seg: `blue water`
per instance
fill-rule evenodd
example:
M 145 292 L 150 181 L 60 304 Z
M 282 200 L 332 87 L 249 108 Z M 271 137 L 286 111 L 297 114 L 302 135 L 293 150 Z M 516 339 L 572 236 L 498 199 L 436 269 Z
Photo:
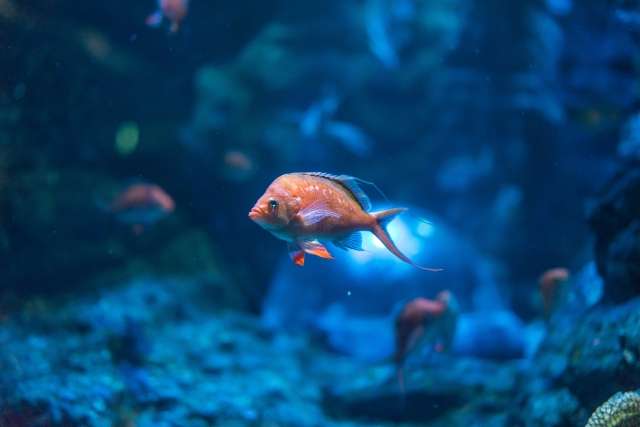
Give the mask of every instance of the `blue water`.
M 476 0 L 142 1 L 0 0 L 0 426 L 436 426 L 585 426 L 594 410 L 620 391 L 629 402 L 640 399 L 640 269 L 640 2 L 636 0 Z M 324 236 L 292 234 L 291 229 L 265 229 L 246 215 L 275 179 L 293 171 L 355 176 L 375 211 L 397 207 L 409 208 L 385 228 L 401 252 L 417 265 L 443 269 L 426 272 L 397 258 L 368 229 L 362 232 L 363 251 L 345 250 Z M 285 239 L 294 250 L 317 238 L 334 258 L 328 261 L 307 252 L 303 268 L 292 263 Z M 319 189 L 338 188 L 357 209 L 368 210 L 357 188 L 325 175 Z M 328 229 L 333 220 L 348 221 L 323 199 L 307 219 Z M 286 221 L 303 221 L 288 208 L 295 196 L 280 196 L 270 215 L 292 215 Z M 147 18 L 158 9 L 163 18 L 157 26 L 146 25 Z M 627 425 L 640 426 L 640 412 L 629 411 Z M 542 275 L 556 267 L 561 277 L 547 280 Z M 424 310 L 409 317 L 412 302 Z

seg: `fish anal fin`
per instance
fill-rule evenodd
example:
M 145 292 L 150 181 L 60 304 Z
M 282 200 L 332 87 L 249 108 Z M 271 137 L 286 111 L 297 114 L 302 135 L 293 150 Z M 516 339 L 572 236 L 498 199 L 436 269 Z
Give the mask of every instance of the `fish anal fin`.
M 363 241 L 362 240 L 362 236 L 361 232 L 356 232 L 345 236 L 339 239 L 334 240 L 334 244 L 342 249 L 347 250 L 352 249 L 350 250 L 362 251 L 364 250 L 362 246 Z
M 289 243 L 288 248 L 288 252 L 291 259 L 294 263 L 296 265 L 301 267 L 304 266 L 305 260 L 305 252 L 299 246 L 292 243 Z
M 327 259 L 333 259 L 333 257 L 326 247 L 320 243 L 316 241 L 305 241 L 301 243 L 302 250 L 306 253 L 322 258 Z

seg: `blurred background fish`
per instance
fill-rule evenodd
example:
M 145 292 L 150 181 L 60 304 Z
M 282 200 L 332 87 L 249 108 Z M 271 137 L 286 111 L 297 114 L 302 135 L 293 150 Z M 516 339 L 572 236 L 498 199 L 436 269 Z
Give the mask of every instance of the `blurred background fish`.
M 395 320 L 395 353 L 394 358 L 398 383 L 403 394 L 405 393 L 405 382 L 404 367 L 406 359 L 410 353 L 421 347 L 430 346 L 432 351 L 440 352 L 450 349 L 455 331 L 459 308 L 454 296 L 448 291 L 441 291 L 434 300 L 423 298 L 416 298 L 406 303 L 401 309 Z
M 334 118 L 340 106 L 340 99 L 335 91 L 330 90 L 318 100 L 313 102 L 303 113 L 291 113 L 285 114 L 286 118 L 298 124 L 299 130 L 303 143 L 330 143 L 337 144 L 356 155 L 363 157 L 371 152 L 373 142 L 362 129 L 351 123 Z
M 107 204 L 101 203 L 101 207 L 110 213 L 114 215 L 117 220 L 127 225 L 131 225 L 134 232 L 138 234 L 173 212 L 175 208 L 175 201 L 161 187 L 155 184 L 142 182 L 137 182 L 127 186 L 122 190 Z
M 159 27 L 165 19 L 169 21 L 169 30 L 172 34 L 178 32 L 182 23 L 188 14 L 189 0 L 157 0 L 158 9 L 146 18 L 146 24 L 151 27 Z
M 570 276 L 569 271 L 565 268 L 558 267 L 545 271 L 539 280 L 539 288 L 542 299 L 545 317 L 549 317 L 555 306 L 563 291 L 562 286 L 569 280 Z

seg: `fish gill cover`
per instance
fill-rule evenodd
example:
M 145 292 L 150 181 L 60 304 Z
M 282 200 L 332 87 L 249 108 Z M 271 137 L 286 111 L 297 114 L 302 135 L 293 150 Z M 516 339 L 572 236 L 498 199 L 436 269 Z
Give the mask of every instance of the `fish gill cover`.
M 640 0 L 331 0 L 145 1 L 0 0 L 0 426 L 466 426 L 579 426 L 636 421 L 616 418 L 617 402 L 640 387 Z M 319 180 L 279 186 L 260 203 L 255 203 L 278 176 L 307 171 Z M 421 271 L 410 264 L 444 269 L 437 272 Z

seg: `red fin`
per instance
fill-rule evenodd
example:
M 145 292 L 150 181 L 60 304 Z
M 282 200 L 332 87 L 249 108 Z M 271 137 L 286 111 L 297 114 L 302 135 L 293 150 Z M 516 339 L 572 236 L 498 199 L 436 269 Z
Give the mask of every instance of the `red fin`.
M 305 253 L 302 251 L 298 251 L 292 254 L 292 258 L 294 262 L 297 266 L 304 266 L 305 260 Z
M 422 270 L 435 272 L 442 271 L 442 268 L 430 268 L 421 266 L 416 264 L 409 258 L 401 252 L 395 244 L 386 230 L 386 225 L 396 216 L 406 210 L 405 208 L 394 208 L 383 211 L 377 212 L 371 214 L 376 220 L 376 222 L 372 228 L 371 231 L 384 245 L 390 252 L 403 261 Z
M 305 252 L 298 246 L 292 243 L 289 243 L 288 248 L 289 255 L 295 265 L 300 266 L 304 266 L 305 260 Z
M 319 257 L 326 259 L 333 259 L 333 257 L 326 248 L 325 246 L 318 242 L 314 241 L 306 241 L 301 243 L 302 249 L 307 253 Z

